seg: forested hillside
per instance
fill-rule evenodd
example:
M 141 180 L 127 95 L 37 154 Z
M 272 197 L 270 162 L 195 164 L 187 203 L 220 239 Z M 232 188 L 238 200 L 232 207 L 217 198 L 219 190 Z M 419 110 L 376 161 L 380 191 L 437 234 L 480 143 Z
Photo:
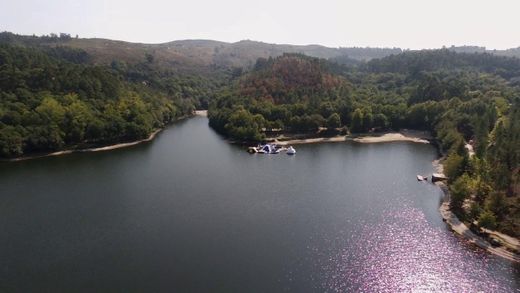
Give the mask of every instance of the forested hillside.
M 352 86 L 345 78 L 331 73 L 325 68 L 328 64 L 323 60 L 296 54 L 288 54 L 274 59 L 258 59 L 253 72 L 245 75 L 233 86 L 223 91 L 218 99 L 212 102 L 209 113 L 210 123 L 214 128 L 235 138 L 250 140 L 259 140 L 263 138 L 262 128 L 277 129 L 281 128 L 291 131 L 314 131 L 325 124 L 328 118 L 338 128 L 340 118 L 338 114 L 349 115 L 352 108 L 351 94 Z
M 166 73 L 154 71 L 151 65 L 154 61 L 143 56 L 144 61 L 131 66 L 115 61 L 109 66 L 97 66 L 88 63 L 90 56 L 82 50 L 62 47 L 53 48 L 23 47 L 4 44 L 0 46 L 0 157 L 14 157 L 37 152 L 45 152 L 140 139 L 148 136 L 154 129 L 159 128 L 181 116 L 190 115 L 194 108 L 207 103 L 207 98 L 212 90 L 211 84 L 198 77 L 188 77 L 170 76 Z
M 264 130 L 281 129 L 286 132 L 315 132 L 321 128 L 336 129 L 343 127 L 354 133 L 392 129 L 407 128 L 429 130 L 435 135 L 442 151 L 446 154 L 445 171 L 449 178 L 453 196 L 452 207 L 466 221 L 478 220 L 484 226 L 498 228 L 510 234 L 520 235 L 520 198 L 519 194 L 520 178 L 520 90 L 518 83 L 520 72 L 520 60 L 484 54 L 463 54 L 445 50 L 411 52 L 370 61 L 366 64 L 350 67 L 332 64 L 324 60 L 300 55 L 288 54 L 272 59 L 259 59 L 254 69 L 221 93 L 218 98 L 211 102 L 209 111 L 210 125 L 220 132 L 239 140 L 260 140 L 265 138 Z M 475 148 L 475 155 L 471 156 L 466 149 L 466 143 Z
M 286 53 L 296 53 L 324 59 L 341 64 L 353 65 L 406 52 L 417 52 L 412 50 L 399 48 L 344 47 L 334 48 L 317 45 L 305 45 L 273 44 L 248 40 L 231 43 L 209 40 L 180 40 L 157 44 L 145 44 L 97 38 L 83 38 L 64 33 L 41 36 L 29 36 L 19 35 L 8 32 L 0 32 L 0 43 L 33 47 L 64 47 L 84 50 L 90 57 L 89 62 L 98 65 L 109 65 L 114 59 L 130 64 L 141 62 L 144 55 L 151 55 L 157 62 L 156 66 L 161 70 L 166 69 L 181 74 L 213 75 L 217 71 L 229 71 L 252 68 L 258 58 L 278 57 Z M 520 57 L 520 48 L 514 48 L 503 50 L 488 50 L 484 47 L 470 46 L 464 46 L 458 47 L 452 46 L 446 49 L 453 52 L 476 53 L 487 53 L 491 55 L 513 57 Z
M 230 70 L 242 68 L 248 69 L 253 66 L 258 58 L 266 58 L 279 56 L 285 53 L 299 53 L 314 57 L 337 60 L 339 62 L 358 62 L 387 56 L 393 54 L 398 54 L 403 51 L 398 48 L 363 48 L 359 47 L 343 48 L 331 48 L 319 45 L 311 45 L 303 46 L 283 44 L 272 44 L 247 40 L 231 43 L 208 40 L 181 40 L 158 44 L 148 44 L 134 43 L 104 39 L 88 39 L 71 36 L 67 34 L 54 34 L 39 37 L 18 35 L 3 31 L 0 35 L 0 43 L 4 43 L 23 46 L 56 47 L 65 47 L 83 50 L 91 56 L 90 63 L 108 65 L 114 60 L 119 60 L 131 64 L 141 61 L 145 54 L 151 55 L 157 62 L 158 69 L 167 69 L 183 74 L 211 75 L 217 70 Z

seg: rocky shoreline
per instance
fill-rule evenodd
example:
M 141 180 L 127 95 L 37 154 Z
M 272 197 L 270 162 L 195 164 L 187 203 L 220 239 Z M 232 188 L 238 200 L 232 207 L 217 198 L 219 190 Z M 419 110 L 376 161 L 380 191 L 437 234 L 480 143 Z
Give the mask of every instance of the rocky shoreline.
M 499 246 L 494 246 L 484 238 L 476 234 L 463 223 L 459 219 L 450 209 L 450 193 L 447 185 L 443 182 L 436 182 L 435 184 L 443 191 L 444 197 L 441 206 L 439 207 L 439 211 L 443 219 L 453 232 L 459 235 L 473 244 L 493 254 L 501 257 L 510 261 L 520 263 L 520 255 L 507 249 L 506 247 L 516 247 L 516 251 L 519 251 L 520 247 L 518 246 L 519 240 L 513 237 L 508 236 L 500 237 L 501 242 L 505 245 Z M 443 174 L 443 166 L 440 159 L 433 162 L 436 172 Z M 486 233 L 491 234 L 502 234 L 495 231 L 486 230 Z

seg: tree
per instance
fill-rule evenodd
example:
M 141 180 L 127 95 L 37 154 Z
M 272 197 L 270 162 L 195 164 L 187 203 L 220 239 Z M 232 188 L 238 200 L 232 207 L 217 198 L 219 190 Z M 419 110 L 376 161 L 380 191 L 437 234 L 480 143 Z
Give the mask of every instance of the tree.
M 500 192 L 492 192 L 489 198 L 486 206 L 488 210 L 492 212 L 498 219 L 502 219 L 507 213 L 508 206 L 507 205 L 504 194 Z
M 320 105 L 319 110 L 320 114 L 324 117 L 328 117 L 334 113 L 335 109 L 334 105 L 330 102 L 322 102 Z
M 453 210 L 457 211 L 461 211 L 464 201 L 470 194 L 470 180 L 469 175 L 465 174 L 457 179 L 450 185 L 450 192 L 451 196 L 450 201 L 450 206 Z
M 242 108 L 242 109 L 237 110 L 230 116 L 229 121 L 225 126 L 226 131 L 227 130 L 231 137 L 242 140 L 246 140 L 259 141 L 263 139 L 264 135 L 260 133 L 260 129 L 264 126 L 265 120 L 262 115 L 259 114 L 253 115 L 248 111 Z
M 352 132 L 363 132 L 365 128 L 364 125 L 364 115 L 362 110 L 358 108 L 357 108 L 352 115 L 351 127 L 350 128 Z
M 493 230 L 494 229 L 497 227 L 497 220 L 495 216 L 492 211 L 486 210 L 479 215 L 478 222 L 479 226 L 485 228 Z
M 471 221 L 478 218 L 483 211 L 481 207 L 478 203 L 479 202 L 472 202 L 470 207 L 469 216 L 469 217 Z
M 326 124 L 328 129 L 335 129 L 341 127 L 341 122 L 340 115 L 337 113 L 333 113 L 327 118 L 327 122 Z
M 373 126 L 376 127 L 386 129 L 389 125 L 388 119 L 385 114 L 379 113 L 373 116 Z
M 307 116 L 307 129 L 310 130 L 317 130 L 321 127 L 325 125 L 326 121 L 320 114 L 313 114 L 309 116 Z
M 373 124 L 373 115 L 371 110 L 369 109 L 367 110 L 365 109 L 363 117 L 363 131 L 366 131 L 372 128 Z
M 453 180 L 459 176 L 464 170 L 464 158 L 456 153 L 452 153 L 448 155 L 443 164 L 444 166 L 444 172 L 449 179 L 449 180 Z
M 38 114 L 45 124 L 53 124 L 57 126 L 62 122 L 64 117 L 65 111 L 61 104 L 56 101 L 53 97 L 45 97 L 42 101 L 40 105 L 35 109 Z
M 66 135 L 66 141 L 72 143 L 77 143 L 83 141 L 85 138 L 87 127 L 93 119 L 91 111 L 87 105 L 84 102 L 80 101 L 76 95 L 69 95 L 64 98 L 69 99 L 69 105 L 65 107 L 64 124 L 64 128 Z
M 0 125 L 0 156 L 7 157 L 13 157 L 18 156 L 23 154 L 23 139 L 21 135 L 14 126 L 9 126 L 1 127 Z
M 65 40 L 69 40 L 71 39 L 71 35 L 66 33 L 60 33 L 59 36 L 59 38 Z

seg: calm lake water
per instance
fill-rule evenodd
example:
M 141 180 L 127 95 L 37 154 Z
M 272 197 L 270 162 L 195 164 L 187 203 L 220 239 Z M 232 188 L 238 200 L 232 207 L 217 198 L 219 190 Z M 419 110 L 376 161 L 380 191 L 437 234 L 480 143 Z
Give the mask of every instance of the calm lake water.
M 520 292 L 520 266 L 499 259 L 466 244 L 448 231 L 438 212 L 442 194 L 436 186 L 416 180 L 415 174 L 432 174 L 432 162 L 436 157 L 436 150 L 430 145 L 407 143 L 364 144 L 338 143 L 297 146 L 298 155 L 250 155 L 242 148 L 229 144 L 208 127 L 206 117 L 196 117 L 176 124 L 162 132 L 155 141 L 131 148 L 99 153 L 77 154 L 12 163 L 0 163 L 0 292 L 69 292 L 73 291 L 104 292 L 357 292 Z

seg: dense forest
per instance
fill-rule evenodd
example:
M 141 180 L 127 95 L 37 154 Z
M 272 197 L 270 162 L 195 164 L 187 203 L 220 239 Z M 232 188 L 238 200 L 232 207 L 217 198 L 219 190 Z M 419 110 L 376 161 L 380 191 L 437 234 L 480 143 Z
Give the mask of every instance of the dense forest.
M 446 157 L 444 164 L 452 195 L 452 208 L 463 219 L 471 223 L 475 220 L 485 227 L 495 228 L 516 236 L 520 235 L 520 60 L 487 54 L 459 53 L 448 50 L 408 52 L 351 66 L 346 66 L 298 54 L 286 54 L 278 58 L 259 59 L 254 68 L 229 86 L 219 92 L 218 96 L 210 102 L 209 115 L 211 126 L 225 135 L 241 141 L 257 141 L 265 139 L 268 132 L 315 133 L 319 131 L 360 133 L 411 128 L 431 131 Z M 468 152 L 468 148 L 473 148 L 475 152 Z
M 141 62 L 130 64 L 116 60 L 109 65 L 96 65 L 89 62 L 91 56 L 82 50 L 65 47 L 29 47 L 7 44 L 0 44 L 0 157 L 15 157 L 38 152 L 47 152 L 73 148 L 102 145 L 145 138 L 155 129 L 160 128 L 180 117 L 190 115 L 196 107 L 206 107 L 208 98 L 220 82 L 199 76 L 178 75 L 171 72 L 156 70 L 153 55 L 143 55 Z

